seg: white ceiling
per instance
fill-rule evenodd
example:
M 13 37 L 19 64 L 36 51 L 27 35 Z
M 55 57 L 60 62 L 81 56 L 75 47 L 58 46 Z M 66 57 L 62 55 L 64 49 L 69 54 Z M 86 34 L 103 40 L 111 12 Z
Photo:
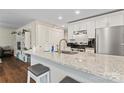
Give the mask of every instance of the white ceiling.
M 0 25 L 3 26 L 7 27 L 18 28 L 26 24 L 35 20 L 39 20 L 45 22 L 57 25 L 57 26 L 61 26 L 65 24 L 70 21 L 76 20 L 78 19 L 87 17 L 103 13 L 108 12 L 113 10 L 111 9 L 77 9 L 79 10 L 82 12 L 78 15 L 75 14 L 75 11 L 76 9 L 0 9 Z M 58 16 L 62 16 L 63 18 L 62 20 L 58 20 Z

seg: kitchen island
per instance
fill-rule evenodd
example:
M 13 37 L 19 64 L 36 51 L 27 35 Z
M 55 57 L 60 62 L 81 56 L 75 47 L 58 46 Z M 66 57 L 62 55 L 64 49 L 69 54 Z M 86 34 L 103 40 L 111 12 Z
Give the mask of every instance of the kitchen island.
M 124 57 L 122 56 L 105 55 L 99 54 L 88 53 L 80 52 L 77 54 L 62 54 L 64 53 L 59 54 L 55 52 L 53 53 L 40 51 L 38 50 L 34 51 L 30 50 L 25 52 L 26 54 L 30 54 L 31 56 L 31 65 L 33 65 L 39 63 L 43 64 L 44 65 L 49 67 L 51 71 L 51 82 L 56 83 L 60 81 L 66 76 L 69 76 L 76 80 L 80 82 L 84 82 L 99 83 L 105 83 L 120 82 L 124 82 Z

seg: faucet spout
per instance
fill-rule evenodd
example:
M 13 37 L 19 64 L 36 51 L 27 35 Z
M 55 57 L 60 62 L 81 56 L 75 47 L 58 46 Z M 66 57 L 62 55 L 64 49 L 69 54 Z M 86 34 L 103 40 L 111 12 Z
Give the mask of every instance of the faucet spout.
M 61 49 L 61 45 L 62 41 L 65 41 L 67 45 L 67 40 L 65 39 L 61 39 L 59 42 L 58 53 L 60 54 L 62 52 Z

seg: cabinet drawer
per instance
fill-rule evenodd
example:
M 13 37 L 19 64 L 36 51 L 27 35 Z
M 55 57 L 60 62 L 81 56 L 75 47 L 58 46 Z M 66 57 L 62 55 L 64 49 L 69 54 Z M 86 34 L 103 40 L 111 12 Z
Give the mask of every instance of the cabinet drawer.
M 84 50 L 88 53 L 94 53 L 94 48 L 87 48 Z

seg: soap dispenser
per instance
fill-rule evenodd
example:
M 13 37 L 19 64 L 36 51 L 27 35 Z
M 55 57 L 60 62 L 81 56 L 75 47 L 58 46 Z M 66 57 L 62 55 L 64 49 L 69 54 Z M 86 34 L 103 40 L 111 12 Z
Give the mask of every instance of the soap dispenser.
M 52 44 L 51 51 L 52 52 L 54 52 L 54 46 Z

